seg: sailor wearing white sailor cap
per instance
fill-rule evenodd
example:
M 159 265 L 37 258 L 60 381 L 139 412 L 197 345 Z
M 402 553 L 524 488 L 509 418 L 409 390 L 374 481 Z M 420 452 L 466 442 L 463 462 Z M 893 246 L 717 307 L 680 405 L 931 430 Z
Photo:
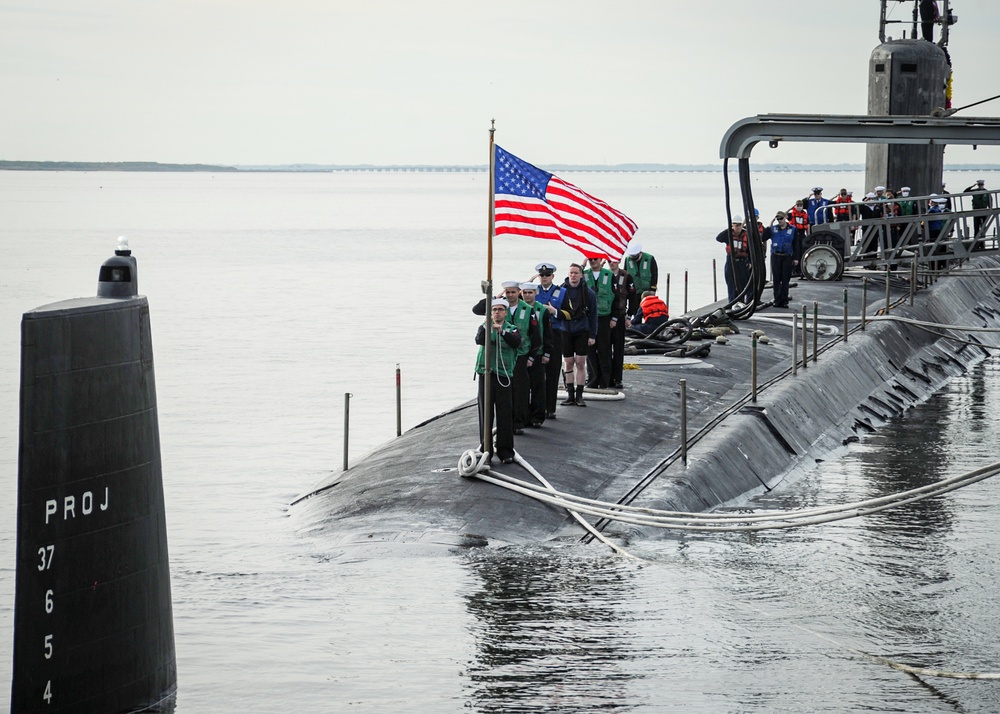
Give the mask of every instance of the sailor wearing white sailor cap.
M 506 281 L 502 283 L 504 296 L 509 303 L 508 320 L 516 326 L 522 338 L 517 351 L 517 356 L 512 379 L 513 428 L 515 435 L 522 434 L 527 419 L 528 383 L 527 365 L 529 357 L 542 348 L 537 315 L 521 298 L 520 281 Z
M 911 188 L 907 186 L 900 187 L 900 200 L 897 201 L 900 216 L 907 216 L 914 215 L 915 211 L 914 201 L 910 200 L 907 200 L 911 192 Z
M 536 300 L 538 285 L 530 282 L 520 284 L 522 301 L 536 314 L 541 342 L 539 348 L 528 353 L 527 365 L 528 385 L 528 399 L 527 414 L 524 421 L 525 426 L 536 428 L 541 427 L 546 417 L 546 373 L 548 365 L 553 357 L 553 347 L 550 315 L 545 306 Z
M 480 347 L 477 358 L 479 431 L 481 442 L 480 449 L 492 458 L 495 443 L 496 453 L 504 463 L 512 463 L 515 457 L 512 424 L 511 393 L 511 378 L 521 337 L 517 329 L 507 321 L 507 299 L 491 299 L 489 327 L 480 323 L 475 341 Z M 485 403 L 485 345 L 488 338 L 491 344 L 490 387 L 490 404 Z M 482 440 L 484 417 L 487 408 L 494 415 L 493 422 L 496 428 L 495 441 L 493 435 L 488 435 L 486 440 Z
M 656 292 L 658 280 L 658 268 L 656 260 L 652 254 L 643 251 L 643 247 L 641 243 L 633 241 L 627 249 L 623 269 L 632 276 L 635 286 L 635 294 L 639 295 L 646 290 Z M 629 306 L 629 314 L 633 314 L 638 305 L 637 301 Z

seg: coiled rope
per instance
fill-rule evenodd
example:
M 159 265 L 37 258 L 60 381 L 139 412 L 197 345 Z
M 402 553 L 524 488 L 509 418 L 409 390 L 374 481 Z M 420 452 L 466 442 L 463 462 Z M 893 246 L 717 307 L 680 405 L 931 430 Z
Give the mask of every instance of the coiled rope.
M 461 456 L 458 469 L 460 474 L 464 477 L 476 477 L 491 483 L 501 484 L 504 482 L 493 478 L 491 473 L 503 479 L 511 478 L 493 471 L 491 467 L 488 455 L 475 450 L 467 450 Z M 609 539 L 581 516 L 578 512 L 569 506 L 562 505 L 568 512 L 586 531 L 616 552 L 624 556 L 638 560 L 638 558 L 625 550 Z M 541 493 L 558 493 L 550 483 L 528 462 L 515 450 L 515 461 L 539 481 L 541 488 L 525 482 L 519 482 L 536 489 Z

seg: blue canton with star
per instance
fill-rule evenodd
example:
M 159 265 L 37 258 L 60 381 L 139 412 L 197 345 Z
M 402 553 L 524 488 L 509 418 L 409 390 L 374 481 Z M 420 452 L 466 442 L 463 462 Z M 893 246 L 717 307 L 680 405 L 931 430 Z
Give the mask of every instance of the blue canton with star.
M 547 185 L 552 175 L 524 161 L 502 149 L 499 145 L 495 145 L 495 193 L 537 198 L 542 201 L 547 201 L 545 196 Z

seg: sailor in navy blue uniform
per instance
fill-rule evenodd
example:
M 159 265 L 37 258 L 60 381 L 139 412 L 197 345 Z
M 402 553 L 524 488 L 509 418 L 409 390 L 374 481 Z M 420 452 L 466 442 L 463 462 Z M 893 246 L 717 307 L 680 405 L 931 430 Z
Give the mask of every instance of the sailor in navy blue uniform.
M 559 385 L 561 380 L 562 364 L 561 354 L 562 336 L 561 326 L 557 317 L 564 295 L 563 288 L 553 282 L 556 267 L 553 263 L 543 262 L 535 266 L 538 279 L 538 288 L 535 299 L 537 303 L 541 303 L 549 313 L 552 331 L 553 355 L 545 366 L 545 415 L 546 419 L 555 419 Z
M 813 188 L 813 194 L 804 200 L 805 207 L 807 212 L 810 226 L 812 226 L 827 222 L 827 215 L 825 209 L 830 203 L 829 199 L 824 198 L 822 195 L 823 188 L 818 186 Z
M 793 269 L 798 263 L 793 254 L 796 231 L 795 227 L 788 223 L 786 214 L 780 210 L 775 216 L 777 223 L 764 230 L 763 239 L 771 241 L 771 273 L 775 307 L 787 308 L 789 303 L 788 289 Z

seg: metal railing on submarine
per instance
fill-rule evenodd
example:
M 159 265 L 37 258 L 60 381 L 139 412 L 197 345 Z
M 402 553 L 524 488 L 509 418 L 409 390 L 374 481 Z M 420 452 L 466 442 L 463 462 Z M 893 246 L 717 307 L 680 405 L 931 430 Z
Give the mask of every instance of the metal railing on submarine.
M 748 117 L 733 124 L 722 139 L 719 157 L 724 159 L 724 173 L 727 213 L 731 211 L 728 166 L 729 159 L 738 159 L 740 192 L 745 216 L 755 214 L 750 177 L 749 159 L 755 145 L 764 141 L 773 149 L 783 142 L 939 145 L 1000 145 L 1000 119 L 945 116 L 794 115 L 773 114 Z M 952 201 L 951 210 L 938 214 L 894 217 L 829 223 L 827 232 L 811 230 L 803 249 L 803 261 L 807 262 L 807 250 L 817 245 L 839 264 L 835 269 L 819 271 L 826 280 L 839 276 L 844 267 L 889 267 L 905 258 L 915 258 L 917 262 L 937 261 L 936 267 L 945 267 L 949 262 L 966 258 L 976 250 L 997 250 L 997 196 L 990 192 L 990 208 L 971 210 L 971 192 L 944 196 Z M 735 319 L 745 319 L 753 315 L 766 284 L 766 261 L 764 248 L 756 223 L 751 220 L 748 224 L 750 261 L 750 280 L 736 303 L 729 306 L 728 311 Z M 919 213 L 926 213 L 929 196 L 914 197 Z M 965 200 L 969 200 L 970 209 L 966 210 Z
M 803 251 L 815 245 L 828 244 L 839 252 L 845 268 L 879 268 L 916 261 L 920 265 L 940 266 L 942 262 L 961 261 L 983 252 L 995 252 L 1000 249 L 998 237 L 1000 190 L 898 198 L 885 200 L 826 205 L 821 210 L 825 221 L 812 227 L 804 240 Z M 864 217 L 871 209 L 905 207 L 913 212 L 909 215 Z M 989 199 L 986 208 L 972 208 L 972 200 L 976 197 Z M 931 207 L 935 198 L 943 201 L 944 211 L 932 212 Z M 838 220 L 838 211 L 850 217 Z

